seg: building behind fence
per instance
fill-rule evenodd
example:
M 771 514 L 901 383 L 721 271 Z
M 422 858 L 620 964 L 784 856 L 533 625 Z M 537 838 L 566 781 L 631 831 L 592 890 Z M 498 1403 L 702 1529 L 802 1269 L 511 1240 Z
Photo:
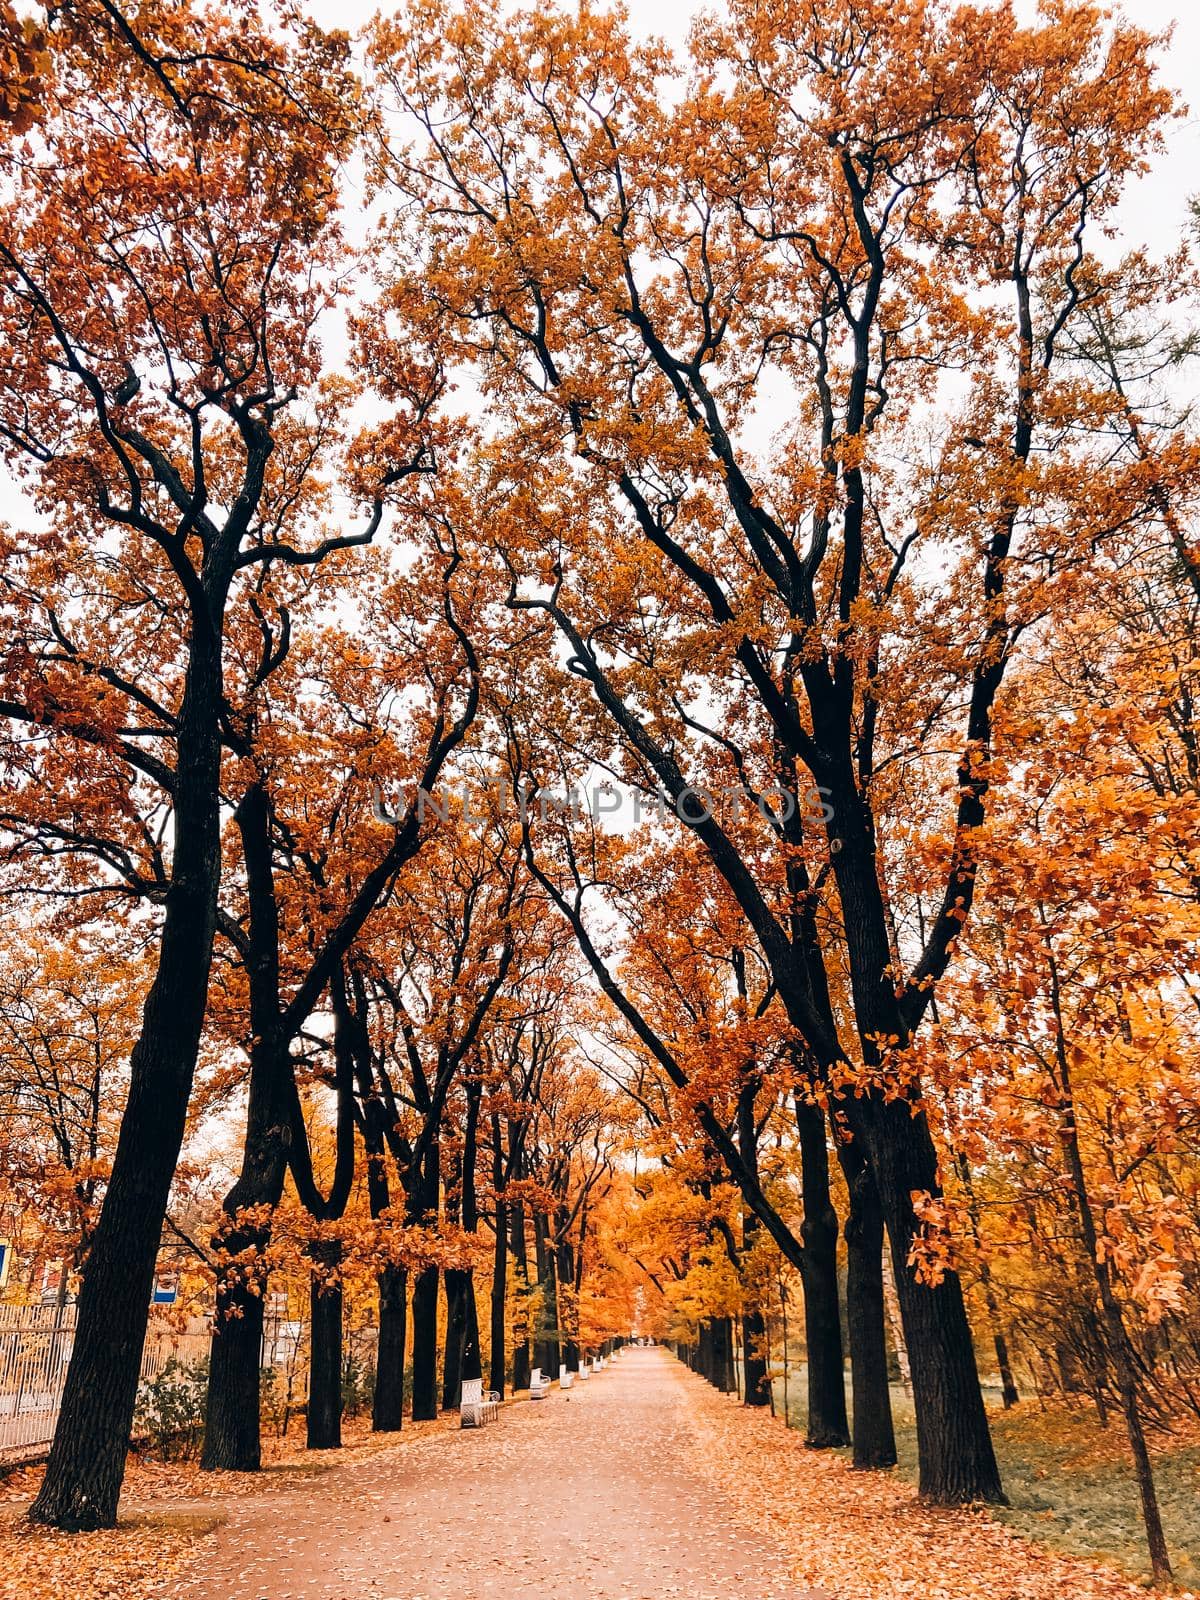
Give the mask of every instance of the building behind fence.
M 77 1307 L 74 1303 L 61 1305 L 0 1305 L 0 1462 L 35 1455 L 52 1441 L 75 1336 Z M 188 1362 L 207 1353 L 208 1334 L 174 1331 L 160 1314 L 152 1313 L 142 1357 L 141 1381 L 152 1378 L 172 1356 Z

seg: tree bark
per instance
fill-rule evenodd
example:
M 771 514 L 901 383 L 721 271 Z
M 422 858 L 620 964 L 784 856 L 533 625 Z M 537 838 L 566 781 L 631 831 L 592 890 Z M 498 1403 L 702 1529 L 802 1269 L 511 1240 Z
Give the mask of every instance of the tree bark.
M 801 1271 L 806 1333 L 808 1418 L 805 1443 L 811 1448 L 830 1448 L 851 1443 L 846 1409 L 844 1368 L 837 1273 L 837 1217 L 830 1193 L 825 1120 L 821 1109 L 798 1098 L 795 1107 L 801 1151 L 804 1218 L 801 1231 L 804 1248 Z
M 575 1288 L 576 1266 L 574 1252 L 570 1242 L 564 1235 L 567 1222 L 565 1211 L 561 1209 L 556 1217 L 557 1243 L 554 1249 L 557 1315 L 562 1343 L 562 1362 L 571 1374 L 579 1371 L 578 1317 Z
M 768 1365 L 766 1358 L 766 1328 L 761 1309 L 756 1306 L 746 1311 L 743 1317 L 743 1334 L 745 1378 L 744 1404 L 753 1407 L 764 1407 L 770 1404 L 770 1387 Z
M 479 1222 L 476 1183 L 476 1167 L 478 1152 L 478 1125 L 483 1085 L 477 1077 L 472 1077 L 467 1083 L 467 1107 L 462 1164 L 461 1193 L 461 1214 L 464 1230 L 471 1235 L 478 1234 Z M 473 1272 L 468 1270 L 463 1273 L 463 1281 L 459 1292 L 462 1304 L 462 1337 L 459 1346 L 459 1395 L 454 1404 L 460 1403 L 462 1379 L 474 1380 L 482 1378 L 482 1372 L 477 1303 Z
M 744 1404 L 751 1407 L 769 1406 L 771 1400 L 766 1328 L 761 1306 L 751 1303 L 743 1313 Z M 739 1153 L 750 1177 L 758 1182 L 758 1130 L 755 1117 L 755 1105 L 759 1083 L 757 1076 L 748 1073 L 739 1089 L 736 1114 Z M 758 1216 L 743 1197 L 742 1213 L 743 1257 L 750 1257 L 761 1222 Z
M 536 1364 L 546 1376 L 556 1380 L 561 1362 L 558 1329 L 558 1312 L 553 1257 L 548 1245 L 546 1221 L 543 1212 L 534 1210 L 534 1231 L 535 1259 L 541 1291 L 541 1304 L 539 1314 L 540 1336 L 535 1339 Z
M 1010 1409 L 1018 1403 L 1020 1398 L 1010 1358 L 1006 1335 L 997 1329 L 993 1336 L 993 1342 L 1002 1388 L 1002 1401 L 1004 1409 Z M 998 1305 L 995 1314 L 998 1316 Z
M 261 1464 L 260 1391 L 265 1287 L 257 1292 L 226 1270 L 218 1276 L 213 1334 L 211 1341 L 201 1470 L 259 1471 Z M 246 1235 L 235 1235 L 226 1240 L 226 1248 L 241 1248 Z
M 313 1275 L 310 1292 L 310 1369 L 307 1411 L 307 1448 L 315 1450 L 341 1448 L 343 1295 L 340 1277 L 341 1247 L 334 1241 L 322 1241 L 310 1250 L 320 1269 Z
M 941 1194 L 937 1160 L 929 1125 L 916 1090 L 893 1100 L 875 1090 L 842 1101 L 850 1128 L 870 1166 L 889 1239 L 906 1344 L 910 1355 L 917 1422 L 920 1494 L 935 1504 L 1004 1500 L 979 1382 L 974 1346 L 959 1278 L 947 1269 L 936 1284 L 919 1281 L 908 1261 L 917 1230 L 913 1193 Z M 856 1026 L 865 1061 L 872 1066 L 878 1061 L 880 1039 L 908 1040 L 910 1013 L 903 1013 L 897 1000 L 870 806 L 858 789 L 848 747 L 842 743 L 831 778 L 829 799 L 840 848 L 831 858 L 845 927 Z M 971 716 L 981 739 L 986 732 L 986 711 L 973 704 Z M 982 801 L 964 789 L 959 809 L 976 807 L 982 821 Z
M 182 1142 L 207 998 L 220 872 L 219 746 L 218 721 L 222 697 L 221 630 L 227 579 L 209 582 L 207 610 L 192 618 L 188 666 L 177 724 L 173 854 L 156 971 L 143 1011 L 142 1031 L 131 1053 L 129 1091 L 104 1202 L 94 1232 L 80 1290 L 77 1328 L 49 1461 L 29 1518 L 72 1531 L 114 1526 L 134 1409 L 163 1217 Z
M 529 1300 L 528 1259 L 524 1205 L 519 1203 L 511 1206 L 511 1249 L 512 1253 L 515 1302 L 514 1333 L 512 1360 L 512 1383 L 514 1391 L 529 1388 L 531 1373 L 530 1341 L 528 1324 Z
M 847 1248 L 847 1309 L 852 1378 L 853 1466 L 861 1470 L 895 1466 L 896 1450 L 888 1378 L 883 1271 L 884 1223 L 872 1176 L 863 1154 L 854 1141 L 838 1141 L 838 1155 L 849 1193 L 849 1209 L 844 1231 Z
M 908 1262 L 916 1227 L 911 1198 L 913 1191 L 938 1192 L 935 1151 L 925 1118 L 913 1116 L 910 1103 L 866 1097 L 855 1103 L 853 1120 L 856 1136 L 864 1139 L 886 1224 L 905 1341 L 909 1356 L 917 1421 L 920 1495 L 933 1503 L 948 1505 L 980 1500 L 1003 1503 L 1004 1498 L 979 1385 L 975 1355 L 959 1278 L 948 1271 L 936 1285 L 919 1282 Z
M 249 906 L 248 949 L 245 961 L 249 989 L 252 1036 L 246 1126 L 240 1175 L 224 1200 L 225 1229 L 213 1242 L 229 1257 L 243 1257 L 218 1269 L 201 1470 L 258 1471 L 261 1465 L 260 1379 L 265 1273 L 251 1284 L 245 1257 L 249 1251 L 261 1262 L 271 1238 L 270 1217 L 282 1194 L 287 1168 L 290 1076 L 292 1069 L 279 1009 L 279 920 L 274 881 L 268 796 L 261 782 L 248 787 L 235 813 L 245 863 Z M 238 1213 L 253 1208 L 256 1220 L 248 1226 L 238 1226 Z
M 697 1369 L 706 1380 L 715 1386 L 714 1331 L 711 1321 L 707 1319 L 700 1324 L 696 1349 Z
M 417 1276 L 412 1296 L 413 1341 L 412 1388 L 412 1417 L 414 1421 L 434 1420 L 437 1415 L 437 1319 L 439 1272 L 435 1265 L 423 1269 Z
M 714 1366 L 716 1387 L 723 1393 L 735 1392 L 736 1380 L 734 1365 L 733 1326 L 731 1318 L 726 1316 L 715 1319 L 713 1327 L 714 1339 Z
M 437 1316 L 440 1273 L 435 1264 L 422 1269 L 416 1278 L 412 1294 L 413 1352 L 412 1375 L 412 1420 L 417 1421 L 434 1420 L 438 1414 L 437 1361 Z M 428 1140 L 418 1174 L 413 1175 L 409 1209 L 410 1217 L 429 1226 L 436 1226 L 440 1211 L 441 1170 L 439 1141 L 435 1135 Z
M 489 1388 L 504 1398 L 507 1373 L 506 1350 L 506 1314 L 508 1243 L 508 1224 L 507 1207 L 497 1198 L 496 1206 L 493 1266 L 490 1295 L 490 1335 Z
M 464 1333 L 461 1360 L 461 1378 L 467 1380 L 482 1379 L 482 1361 L 479 1331 L 477 1298 L 472 1274 L 467 1272 L 464 1298 L 465 1306 Z
M 372 1419 L 373 1431 L 399 1431 L 403 1427 L 404 1371 L 406 1353 L 408 1297 L 407 1272 L 402 1267 L 388 1266 L 380 1272 L 377 1279 L 379 1295 L 379 1327 Z
M 470 1282 L 470 1274 L 459 1269 L 446 1268 L 444 1275 L 445 1292 L 447 1309 L 443 1365 L 442 1410 L 454 1410 L 460 1405 L 462 1381 L 464 1376 L 463 1364 L 464 1350 L 467 1334 L 467 1295 Z

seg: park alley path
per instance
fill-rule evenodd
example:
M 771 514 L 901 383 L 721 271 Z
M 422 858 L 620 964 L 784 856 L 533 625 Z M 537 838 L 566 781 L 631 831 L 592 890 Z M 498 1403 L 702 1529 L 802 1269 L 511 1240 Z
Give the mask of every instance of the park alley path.
M 790 1581 L 782 1550 L 742 1520 L 735 1504 L 693 1475 L 684 1373 L 665 1351 L 635 1348 L 597 1377 L 538 1403 L 508 1403 L 497 1422 L 482 1429 L 434 1433 L 313 1477 L 300 1487 L 229 1499 L 224 1526 L 198 1547 L 191 1577 L 172 1586 L 171 1595 L 190 1600 L 534 1600 L 808 1600 Z

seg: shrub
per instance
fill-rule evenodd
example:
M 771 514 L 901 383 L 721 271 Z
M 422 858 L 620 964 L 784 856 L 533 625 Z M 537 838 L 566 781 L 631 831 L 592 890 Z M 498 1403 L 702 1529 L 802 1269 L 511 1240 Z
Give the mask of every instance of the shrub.
M 134 1417 L 134 1430 L 145 1439 L 151 1453 L 165 1459 L 187 1460 L 198 1452 L 202 1440 L 208 1375 L 208 1360 L 206 1356 L 188 1365 L 171 1358 L 154 1377 L 143 1383 L 139 1390 Z

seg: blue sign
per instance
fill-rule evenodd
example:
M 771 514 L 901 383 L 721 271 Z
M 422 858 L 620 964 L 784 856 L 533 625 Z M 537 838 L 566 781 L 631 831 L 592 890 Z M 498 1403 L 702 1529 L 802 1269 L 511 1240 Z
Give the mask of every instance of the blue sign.
M 7 1281 L 12 1257 L 12 1246 L 9 1240 L 0 1240 L 0 1288 L 3 1288 Z
M 168 1284 L 155 1281 L 153 1293 L 153 1303 L 165 1305 L 174 1304 L 177 1299 L 177 1285 L 173 1283 Z

